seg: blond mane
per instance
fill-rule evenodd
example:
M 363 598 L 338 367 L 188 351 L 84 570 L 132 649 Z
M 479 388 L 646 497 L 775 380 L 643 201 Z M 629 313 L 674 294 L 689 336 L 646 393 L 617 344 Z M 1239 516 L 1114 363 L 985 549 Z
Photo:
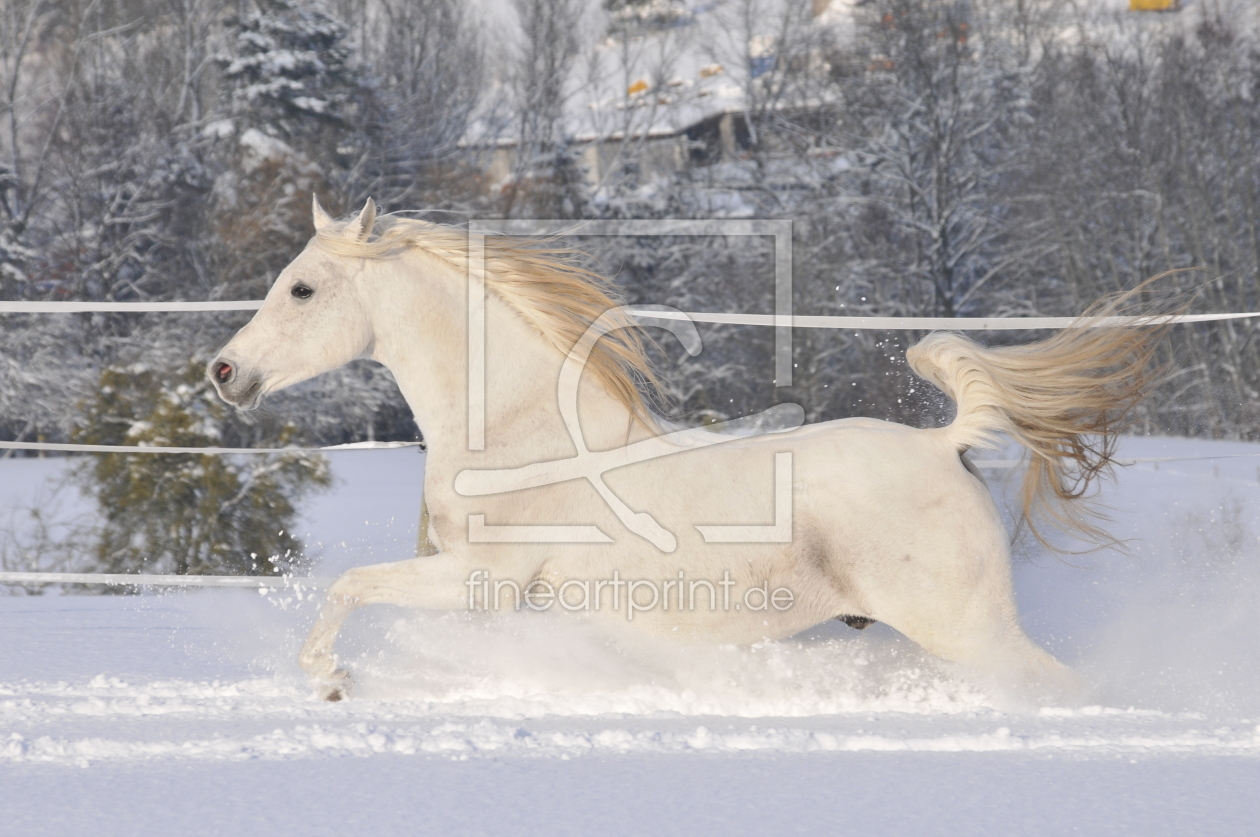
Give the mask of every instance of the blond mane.
M 535 329 L 553 347 L 566 356 L 595 320 L 624 303 L 610 280 L 581 264 L 583 253 L 550 240 L 534 241 L 494 235 L 485 237 L 485 286 Z M 432 255 L 465 273 L 469 254 L 468 234 L 459 228 L 386 214 L 376 219 L 373 234 L 362 240 L 345 234 L 350 221 L 336 222 L 317 232 L 316 243 L 329 253 L 358 258 L 390 258 L 413 249 Z M 631 316 L 617 315 L 620 327 L 597 340 L 585 367 L 611 396 L 624 406 L 634 418 L 655 431 L 656 424 L 640 386 L 656 394 L 659 390 L 644 348 L 648 338 Z

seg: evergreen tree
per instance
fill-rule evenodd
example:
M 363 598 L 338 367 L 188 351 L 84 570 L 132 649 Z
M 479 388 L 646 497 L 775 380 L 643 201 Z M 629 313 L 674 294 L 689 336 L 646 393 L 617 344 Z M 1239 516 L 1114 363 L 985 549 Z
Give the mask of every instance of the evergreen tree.
M 102 523 L 96 541 L 96 567 L 105 572 L 274 575 L 293 571 L 301 559 L 302 542 L 292 533 L 297 501 L 308 492 L 331 484 L 327 463 L 320 455 L 295 454 L 234 456 L 194 454 L 104 454 L 84 463 L 75 474 L 79 484 L 97 503 Z M 109 367 L 102 373 L 95 399 L 87 405 L 77 441 L 90 444 L 201 447 L 223 444 L 223 429 L 235 419 L 210 386 L 201 363 L 193 361 L 180 370 L 174 386 L 154 369 Z M 282 445 L 292 436 L 295 428 L 287 424 L 275 435 Z
M 232 36 L 231 53 L 218 57 L 230 92 L 230 111 L 249 126 L 294 145 L 324 133 L 330 127 L 345 126 L 355 87 L 349 68 L 350 51 L 346 43 L 347 27 L 329 13 L 319 0 L 251 0 L 247 9 L 226 21 Z
M 351 73 L 348 29 L 317 0 L 243 0 L 238 12 L 225 19 L 227 47 L 216 57 L 222 73 L 221 108 L 227 119 L 213 123 L 219 172 L 215 185 L 213 213 L 220 249 L 213 267 L 217 273 L 239 283 L 232 293 L 259 295 L 310 236 L 310 194 L 317 191 L 334 208 L 342 204 L 339 185 L 361 144 L 356 115 L 368 94 Z

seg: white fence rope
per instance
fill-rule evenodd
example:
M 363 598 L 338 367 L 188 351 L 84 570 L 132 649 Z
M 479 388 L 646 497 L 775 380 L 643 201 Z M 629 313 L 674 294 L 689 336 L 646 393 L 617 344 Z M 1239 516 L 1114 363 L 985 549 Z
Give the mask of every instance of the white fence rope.
M 265 576 L 158 575 L 89 573 L 0 571 L 0 585 L 74 584 L 79 585 L 140 587 L 219 587 L 230 588 L 315 590 L 327 587 L 333 579 L 327 577 Z M 1213 456 L 1187 457 L 1150 457 L 1117 459 L 1116 463 L 1123 466 L 1145 463 L 1185 462 L 1243 458 L 1260 458 L 1260 454 L 1226 454 Z M 1007 470 L 1020 466 L 1024 460 L 991 460 L 971 460 L 972 464 L 983 470 Z M 382 443 L 387 446 L 402 446 L 394 443 Z M 354 446 L 338 446 L 342 449 Z
M 981 317 L 976 318 L 833 316 L 711 313 L 707 312 L 634 312 L 639 319 L 686 319 L 704 323 L 777 327 L 866 330 L 946 330 L 973 331 L 1059 329 L 1069 327 L 1078 321 L 1076 317 Z M 0 313 L 179 313 L 259 310 L 262 300 L 199 302 L 44 302 L 0 301 Z M 1211 322 L 1260 317 L 1260 312 L 1236 312 L 1232 313 L 1181 315 L 1167 318 L 1166 322 L 1177 323 Z M 1150 318 L 1132 317 L 1109 317 L 1096 322 L 1101 326 L 1121 326 L 1151 322 Z
M 867 317 L 793 315 L 789 316 L 680 312 L 638 312 L 633 313 L 640 320 L 661 319 L 680 320 L 689 319 L 695 322 L 741 325 L 846 330 L 920 330 L 981 331 L 1065 329 L 1078 322 L 1079 318 L 1073 317 L 948 318 L 944 317 Z M 1118 327 L 1159 323 L 1187 323 L 1210 322 L 1260 317 L 1260 311 L 1239 313 L 1182 315 L 1160 318 L 1120 316 L 1101 318 L 1090 324 L 1095 327 Z
M 207 455 L 292 453 L 305 452 L 332 452 L 362 450 L 392 449 L 423 446 L 421 442 L 359 442 L 323 447 L 243 448 L 106 445 L 5 441 L 0 441 L 0 449 L 25 450 L 60 452 L 115 453 L 170 454 L 203 454 Z
M 1113 459 L 1114 464 L 1124 467 L 1140 464 L 1209 461 L 1224 459 L 1249 459 L 1260 458 L 1260 453 L 1254 454 L 1227 454 L 1200 456 L 1144 457 L 1132 458 L 1117 458 Z M 987 470 L 998 470 L 1016 468 L 1026 461 L 1022 459 L 968 459 L 969 462 L 979 468 Z
M 0 313 L 102 313 L 106 312 L 127 313 L 244 311 L 256 311 L 262 306 L 262 300 L 240 300 L 234 301 L 180 302 L 84 302 L 0 301 Z
M 126 574 L 42 572 L 0 572 L 0 584 L 11 584 L 15 585 L 64 583 L 105 586 L 162 587 L 221 587 L 255 589 L 316 589 L 328 586 L 333 579 L 325 577 L 269 576 L 152 575 Z

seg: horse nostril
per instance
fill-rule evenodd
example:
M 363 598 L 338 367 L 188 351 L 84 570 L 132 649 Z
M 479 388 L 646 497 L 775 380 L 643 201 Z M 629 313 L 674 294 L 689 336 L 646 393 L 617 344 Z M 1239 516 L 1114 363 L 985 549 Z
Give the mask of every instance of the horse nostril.
M 220 384 L 225 384 L 229 382 L 233 376 L 234 370 L 232 366 L 225 362 L 220 362 L 215 366 L 214 373 L 216 381 Z

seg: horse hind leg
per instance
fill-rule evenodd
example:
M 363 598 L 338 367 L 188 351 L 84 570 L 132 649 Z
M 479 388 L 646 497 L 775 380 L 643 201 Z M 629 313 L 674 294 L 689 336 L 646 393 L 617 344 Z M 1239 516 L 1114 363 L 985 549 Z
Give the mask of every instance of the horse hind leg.
M 1017 621 L 1002 620 L 1004 624 L 974 625 L 975 635 L 961 654 L 954 655 L 956 659 L 980 678 L 996 697 L 1013 699 L 1020 703 L 1049 704 L 1074 704 L 1082 702 L 1087 686 L 1080 676 L 1027 636 Z
M 900 577 L 893 596 L 882 597 L 869 615 L 891 626 L 935 656 L 957 663 L 978 679 L 998 698 L 1008 697 L 1022 703 L 1060 702 L 1075 703 L 1082 699 L 1086 690 L 1080 677 L 1026 635 L 1019 622 L 1004 543 L 996 544 L 977 564 L 976 553 L 964 547 L 947 556 L 930 571 Z
M 1080 702 L 1085 692 L 1084 683 L 1078 675 L 1029 638 L 1013 616 L 993 612 L 983 604 L 975 603 L 970 607 L 963 606 L 948 612 L 921 612 L 909 618 L 892 614 L 882 620 L 930 653 L 944 660 L 958 664 L 995 698 L 1001 701 L 1012 700 L 1018 704 L 1072 704 Z

